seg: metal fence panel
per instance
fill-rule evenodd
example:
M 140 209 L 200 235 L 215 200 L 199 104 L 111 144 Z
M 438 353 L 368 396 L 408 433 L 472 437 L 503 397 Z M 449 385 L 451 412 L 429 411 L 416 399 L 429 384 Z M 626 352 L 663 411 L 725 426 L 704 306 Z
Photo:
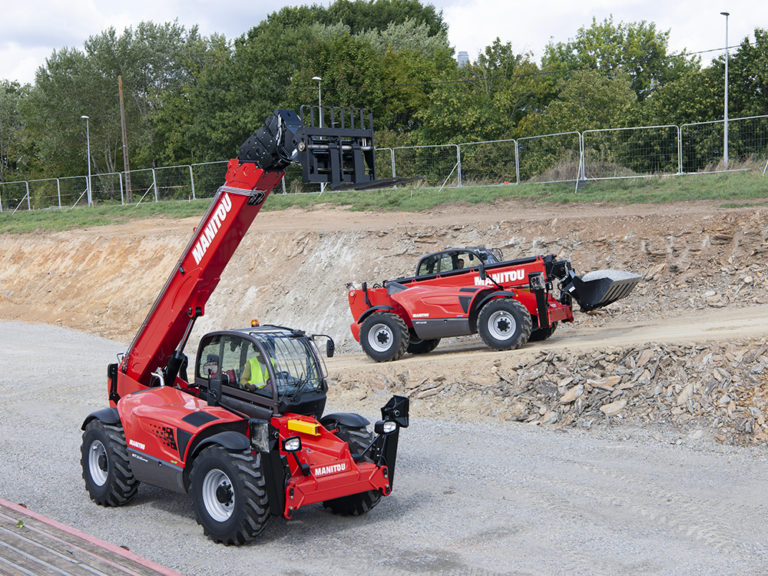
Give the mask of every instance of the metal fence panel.
M 517 166 L 516 143 L 513 139 L 502 140 L 467 143 L 460 144 L 462 185 L 475 185 L 477 186 L 517 183 Z
M 581 138 L 579 132 L 568 132 L 540 136 L 526 137 L 517 139 L 518 146 L 519 182 L 528 181 L 545 183 L 550 182 L 576 181 L 579 176 L 581 152 Z
M 24 181 L 15 181 L 11 182 L 0 182 L 0 197 L 3 208 L 5 212 L 12 212 L 16 210 L 27 210 L 27 183 Z M 31 204 L 28 206 L 31 208 Z
M 394 166 L 398 178 L 420 178 L 421 183 L 430 186 L 461 186 L 461 175 L 457 145 L 435 145 L 427 146 L 397 147 L 393 149 L 395 160 Z
M 208 162 L 191 164 L 191 168 L 196 198 L 212 198 L 220 186 L 224 183 L 228 161 L 216 161 L 214 162 Z
M 399 178 L 419 178 L 421 184 L 431 186 L 494 185 L 502 183 L 575 181 L 580 178 L 601 179 L 644 177 L 651 175 L 718 171 L 726 169 L 723 159 L 724 120 L 689 124 L 601 129 L 492 141 L 376 149 L 376 174 L 378 179 Z M 212 197 L 225 180 L 227 160 L 187 165 L 134 170 L 130 172 L 132 203 L 163 200 L 183 200 Z M 0 182 L 0 212 L 52 208 L 65 208 L 86 204 L 88 180 L 85 175 L 24 181 Z M 729 119 L 729 169 L 768 171 L 768 115 Z M 125 173 L 92 174 L 93 197 L 94 203 L 128 203 L 128 191 L 124 189 Z M 323 190 L 318 184 L 303 184 L 301 168 L 293 165 L 287 168 L 285 177 L 277 193 L 316 193 Z
M 609 129 L 589 130 L 583 131 L 584 163 L 584 176 L 589 179 L 629 178 L 665 174 L 675 174 L 679 172 L 678 138 L 679 130 L 675 125 L 636 127 Z
M 682 157 L 683 172 L 689 173 L 698 172 L 711 172 L 725 170 L 724 156 L 724 119 L 715 121 L 685 124 L 681 125 Z M 768 115 L 751 117 L 729 119 L 728 157 L 729 161 L 728 169 L 759 169 L 768 157 Z

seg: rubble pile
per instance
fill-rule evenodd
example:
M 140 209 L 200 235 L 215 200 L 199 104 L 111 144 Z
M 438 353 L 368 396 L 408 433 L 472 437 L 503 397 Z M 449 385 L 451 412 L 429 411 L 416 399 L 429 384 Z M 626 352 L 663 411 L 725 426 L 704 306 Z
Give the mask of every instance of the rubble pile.
M 599 353 L 570 353 L 566 351 L 540 351 L 531 360 L 516 362 L 513 354 L 498 358 L 487 368 L 470 369 L 449 377 L 411 381 L 407 371 L 389 376 L 381 372 L 366 379 L 339 382 L 342 388 L 360 390 L 364 399 L 369 394 L 366 390 L 405 394 L 411 398 L 413 412 L 465 419 L 484 417 L 548 426 L 589 428 L 620 423 L 638 426 L 660 426 L 682 431 L 704 430 L 719 441 L 734 444 L 765 442 L 768 438 L 768 354 L 768 339 L 701 345 L 648 344 L 634 347 L 608 349 Z

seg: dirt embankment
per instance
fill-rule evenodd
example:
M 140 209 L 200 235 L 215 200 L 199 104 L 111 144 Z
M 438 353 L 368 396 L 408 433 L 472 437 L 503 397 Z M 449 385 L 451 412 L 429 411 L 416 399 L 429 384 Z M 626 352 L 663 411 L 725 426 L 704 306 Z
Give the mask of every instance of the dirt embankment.
M 675 398 L 676 420 L 686 409 L 685 403 L 677 404 L 679 379 L 669 370 L 669 384 L 642 377 L 643 372 L 626 364 L 626 358 L 640 358 L 647 343 L 669 342 L 684 346 L 716 346 L 738 339 L 737 347 L 763 351 L 768 299 L 768 213 L 763 209 L 722 209 L 711 203 L 653 206 L 537 206 L 528 204 L 504 203 L 485 207 L 455 206 L 422 213 L 362 214 L 333 209 L 293 210 L 259 215 L 224 274 L 191 338 L 192 346 L 202 334 L 214 328 L 247 326 L 252 318 L 332 334 L 343 354 L 328 364 L 350 400 L 379 397 L 369 392 L 400 390 L 450 413 L 459 413 L 485 402 L 475 413 L 497 414 L 495 393 L 515 374 L 552 346 L 561 357 L 572 349 L 579 350 L 579 362 L 595 367 L 600 353 L 608 348 L 616 357 L 612 367 L 633 373 L 618 382 L 605 370 L 564 382 L 576 368 L 562 360 L 547 377 L 554 386 L 524 402 L 526 409 L 513 416 L 510 399 L 504 417 L 533 422 L 569 424 L 634 415 L 630 400 L 616 414 L 606 415 L 602 405 L 627 399 L 634 386 L 603 391 L 611 402 L 588 403 L 577 418 L 575 407 L 585 403 L 593 385 L 586 381 L 609 377 L 616 387 L 632 382 L 664 390 L 641 404 L 658 402 L 661 397 Z M 446 247 L 482 244 L 501 247 L 508 258 L 551 253 L 570 259 L 578 274 L 601 268 L 625 269 L 645 276 L 631 297 L 590 315 L 578 313 L 572 326 L 561 326 L 552 339 L 512 353 L 490 353 L 474 337 L 444 343 L 432 354 L 386 365 L 375 364 L 362 355 L 350 335 L 345 285 L 349 282 L 376 282 L 412 273 L 418 256 Z M 65 325 L 127 342 L 133 337 L 191 235 L 196 219 L 179 221 L 152 219 L 107 227 L 48 234 L 0 235 L 0 318 Z M 750 406 L 761 413 L 738 413 L 741 392 L 721 390 L 715 406 L 722 402 L 741 418 L 741 432 L 761 427 L 762 407 Z M 704 380 L 713 363 L 683 362 L 689 381 Z M 765 385 L 759 358 L 748 370 L 758 370 L 756 379 L 741 379 L 736 385 Z M 580 384 L 585 398 L 561 403 L 561 397 Z M 712 401 L 686 411 L 693 417 Z M 729 351 L 743 360 L 755 354 Z

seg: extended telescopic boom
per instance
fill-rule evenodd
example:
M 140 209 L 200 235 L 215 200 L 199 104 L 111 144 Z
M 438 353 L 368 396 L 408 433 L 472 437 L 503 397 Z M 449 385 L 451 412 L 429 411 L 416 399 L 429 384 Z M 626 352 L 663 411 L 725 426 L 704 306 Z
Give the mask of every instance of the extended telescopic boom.
M 205 305 L 219 282 L 223 271 L 269 194 L 282 180 L 285 168 L 292 163 L 302 164 L 305 181 L 329 183 L 332 187 L 375 184 L 372 119 L 369 114 L 340 110 L 341 127 L 317 128 L 304 122 L 293 110 L 279 110 L 253 135 L 241 146 L 238 158 L 229 161 L 224 185 L 218 190 L 195 232 L 122 360 L 116 374 L 110 374 L 110 400 L 114 403 L 126 394 L 151 385 L 152 374 L 162 377 L 167 384 L 173 384 L 184 365 L 183 350 L 196 319 L 205 314 Z M 314 111 L 310 109 L 309 118 L 314 117 Z

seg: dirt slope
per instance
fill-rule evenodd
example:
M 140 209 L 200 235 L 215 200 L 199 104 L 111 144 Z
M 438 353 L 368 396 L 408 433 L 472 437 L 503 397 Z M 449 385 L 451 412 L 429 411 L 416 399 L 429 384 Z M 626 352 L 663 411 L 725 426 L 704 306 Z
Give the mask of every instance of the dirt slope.
M 765 208 L 723 209 L 712 203 L 622 206 L 554 206 L 506 202 L 484 207 L 457 205 L 421 213 L 356 214 L 338 209 L 291 210 L 259 215 L 223 276 L 191 338 L 190 352 L 202 334 L 214 328 L 245 326 L 253 319 L 331 333 L 343 354 L 329 363 L 333 375 L 358 399 L 369 395 L 354 392 L 356 381 L 386 389 L 403 380 L 406 391 L 425 381 L 449 383 L 476 380 L 489 386 L 498 381 L 490 369 L 494 362 L 517 363 L 535 358 L 543 350 L 592 351 L 662 342 L 693 345 L 764 338 L 768 332 L 768 215 Z M 350 335 L 345 285 L 349 282 L 376 282 L 412 273 L 418 256 L 444 247 L 481 244 L 502 247 L 506 258 L 551 253 L 571 260 L 578 274 L 601 268 L 623 269 L 645 276 L 631 297 L 593 314 L 577 313 L 574 324 L 560 327 L 552 340 L 509 353 L 489 353 L 476 337 L 444 342 L 433 354 L 384 365 L 368 361 Z M 147 313 L 198 221 L 153 219 L 93 229 L 34 235 L 0 235 L 0 319 L 60 324 L 128 342 Z M 459 411 L 461 402 L 448 401 L 445 409 Z
M 481 244 L 503 247 L 506 258 L 550 252 L 571 260 L 578 273 L 606 267 L 627 270 L 646 276 L 633 297 L 589 317 L 578 313 L 575 326 L 584 327 L 659 319 L 694 311 L 766 303 L 768 215 L 764 209 L 723 210 L 710 203 L 654 206 L 539 206 L 504 203 L 488 207 L 458 206 L 422 213 L 365 214 L 334 210 L 293 210 L 259 215 L 230 264 L 199 325 L 198 335 L 211 327 L 247 325 L 252 318 L 330 332 L 339 342 L 350 341 L 345 286 L 347 282 L 376 282 L 412 273 L 417 259 L 425 253 L 447 246 Z M 129 342 L 144 317 L 191 235 L 197 219 L 175 220 L 154 219 L 107 227 L 37 235 L 0 235 L 0 304 L 3 318 L 61 324 Z M 347 343 L 343 350 L 358 350 L 357 343 Z

